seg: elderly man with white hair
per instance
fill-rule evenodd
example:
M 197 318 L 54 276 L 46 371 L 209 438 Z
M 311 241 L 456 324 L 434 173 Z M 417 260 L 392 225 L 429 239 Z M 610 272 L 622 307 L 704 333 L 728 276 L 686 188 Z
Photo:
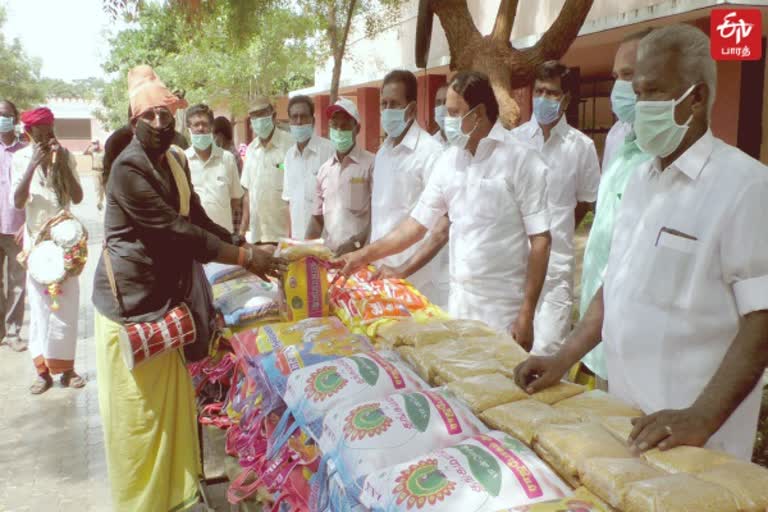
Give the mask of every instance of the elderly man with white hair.
M 639 147 L 655 158 L 638 166 L 630 179 L 619 210 L 610 255 L 603 282 L 587 312 L 556 356 L 530 358 L 516 369 L 516 381 L 531 393 L 558 382 L 568 368 L 604 339 L 610 392 L 642 409 L 646 415 L 635 419 L 629 442 L 638 453 L 657 446 L 663 450 L 679 445 L 706 446 L 749 460 L 753 448 L 760 405 L 760 381 L 768 360 L 768 233 L 763 224 L 768 215 L 768 168 L 712 135 L 709 125 L 716 87 L 716 65 L 710 56 L 709 39 L 700 30 L 686 24 L 657 29 L 641 40 L 633 86 L 638 98 L 634 126 Z

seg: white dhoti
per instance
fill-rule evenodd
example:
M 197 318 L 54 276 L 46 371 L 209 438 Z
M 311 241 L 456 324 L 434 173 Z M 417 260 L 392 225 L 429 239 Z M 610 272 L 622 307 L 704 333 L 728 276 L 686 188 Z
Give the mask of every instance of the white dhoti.
M 535 355 L 553 355 L 559 350 L 571 329 L 573 309 L 573 301 L 570 282 L 565 279 L 558 282 L 548 279 L 544 284 L 534 319 L 534 343 L 531 353 Z
M 509 333 L 513 324 L 517 318 L 522 302 L 522 298 L 516 297 L 502 299 L 479 295 L 470 291 L 458 284 L 452 282 L 450 290 L 450 314 L 455 318 L 481 321 L 501 333 Z
M 47 286 L 41 285 L 28 276 L 27 281 L 27 294 L 30 310 L 29 349 L 38 374 L 50 373 L 57 374 L 74 369 L 74 363 L 78 331 L 79 295 L 79 279 L 75 277 L 67 279 L 62 285 L 58 299 L 59 309 L 53 310 Z

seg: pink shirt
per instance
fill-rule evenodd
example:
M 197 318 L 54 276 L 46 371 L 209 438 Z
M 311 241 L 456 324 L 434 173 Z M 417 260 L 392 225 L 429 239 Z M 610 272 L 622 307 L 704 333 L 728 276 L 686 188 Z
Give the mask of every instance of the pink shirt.
M 12 185 L 12 158 L 14 153 L 20 149 L 24 148 L 26 144 L 16 139 L 12 144 L 7 146 L 0 139 L 0 234 L 5 235 L 14 235 L 25 222 L 25 213 L 24 209 L 19 210 L 15 208 L 13 196 L 14 192 Z
M 318 171 L 316 193 L 313 215 L 324 217 L 324 236 L 329 247 L 334 250 L 354 236 L 367 229 L 370 223 L 371 199 L 371 181 L 375 156 L 356 145 L 349 154 L 340 163 L 336 152 Z

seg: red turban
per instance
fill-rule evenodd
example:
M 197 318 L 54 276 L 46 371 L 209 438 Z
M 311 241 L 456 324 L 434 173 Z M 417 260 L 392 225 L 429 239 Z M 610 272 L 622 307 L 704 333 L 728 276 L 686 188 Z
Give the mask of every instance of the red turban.
M 51 126 L 54 124 L 54 116 L 50 109 L 46 107 L 41 107 L 39 108 L 24 112 L 21 115 L 21 122 L 27 127 L 46 125 Z

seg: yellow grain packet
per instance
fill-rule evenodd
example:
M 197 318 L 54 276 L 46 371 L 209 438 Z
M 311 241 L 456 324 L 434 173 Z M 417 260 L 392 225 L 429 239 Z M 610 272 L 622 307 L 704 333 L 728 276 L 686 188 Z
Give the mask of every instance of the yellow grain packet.
M 463 401 L 477 414 L 496 406 L 519 399 L 519 389 L 513 381 L 498 372 L 460 379 L 449 383 L 446 387 Z
M 582 417 L 585 422 L 597 417 L 616 416 L 638 417 L 643 415 L 642 411 L 627 404 L 606 392 L 599 390 L 592 390 L 562 401 L 556 404 L 555 407 L 569 411 Z
M 580 485 L 579 471 L 590 458 L 598 457 L 631 458 L 632 454 L 627 447 L 617 440 L 600 425 L 594 422 L 587 423 L 546 425 L 536 433 L 533 444 L 534 450 L 574 487 Z
M 768 508 L 768 469 L 753 463 L 740 461 L 717 465 L 711 469 L 694 473 L 700 479 L 721 486 L 729 490 L 734 496 L 742 512 L 765 512 Z
M 692 473 L 709 469 L 719 465 L 731 462 L 735 462 L 740 460 L 726 453 L 697 447 L 687 446 L 679 446 L 668 450 L 662 451 L 658 449 L 653 449 L 643 453 L 642 458 L 649 464 L 667 473 Z
M 624 500 L 624 512 L 739 512 L 739 508 L 735 498 L 727 489 L 716 484 L 699 479 L 689 474 L 681 473 L 632 483 L 627 488 Z
M 502 431 L 522 441 L 530 446 L 537 431 L 545 425 L 552 424 L 560 424 L 577 423 L 581 420 L 576 416 L 556 409 L 549 405 L 533 399 L 525 399 L 518 401 L 501 405 L 489 409 L 483 412 L 480 417 L 491 428 Z
M 613 507 L 624 509 L 623 501 L 628 485 L 635 482 L 665 476 L 664 472 L 654 468 L 638 458 L 608 458 L 596 457 L 586 461 L 580 472 L 580 477 L 582 484 Z
M 631 422 L 631 417 L 625 416 L 609 416 L 605 417 L 599 417 L 598 422 L 615 437 L 620 441 L 627 444 L 630 435 L 634 428 Z
M 558 500 L 542 502 L 530 505 L 515 507 L 497 512 L 612 512 L 614 509 L 583 487 L 580 487 L 574 491 L 572 496 Z

